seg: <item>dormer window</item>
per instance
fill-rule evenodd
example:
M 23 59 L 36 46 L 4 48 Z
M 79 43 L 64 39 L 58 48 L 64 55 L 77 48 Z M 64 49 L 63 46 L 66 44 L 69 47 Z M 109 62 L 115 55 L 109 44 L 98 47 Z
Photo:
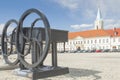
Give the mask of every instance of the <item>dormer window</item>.
M 117 36 L 118 34 L 117 30 L 116 32 L 115 30 L 114 35 Z

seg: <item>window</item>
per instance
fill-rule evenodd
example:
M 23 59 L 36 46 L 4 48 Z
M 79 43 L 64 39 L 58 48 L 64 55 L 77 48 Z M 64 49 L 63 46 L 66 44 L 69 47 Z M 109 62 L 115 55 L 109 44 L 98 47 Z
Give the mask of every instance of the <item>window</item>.
M 99 49 L 101 49 L 101 46 L 99 46 Z
M 92 39 L 91 41 L 91 45 L 93 43 Z
M 115 38 L 113 38 L 113 42 L 115 42 Z
M 95 44 L 97 41 L 98 40 L 95 40 Z
M 104 45 L 103 48 L 104 50 Z
M 105 43 L 105 40 L 103 38 L 103 43 Z
M 84 41 L 84 45 L 86 42 L 87 41 Z
M 118 38 L 118 42 L 120 42 L 120 38 Z
M 77 44 L 78 44 L 77 40 L 76 43 Z
M 110 42 L 108 41 L 110 40 L 106 39 L 106 43 Z
M 101 43 L 101 39 L 99 39 L 99 43 Z
M 73 41 L 73 45 L 74 44 L 77 42 Z
M 75 42 L 72 43 L 75 44 Z
M 89 45 L 89 40 L 87 42 Z
M 106 46 L 106 49 L 108 49 L 108 46 Z

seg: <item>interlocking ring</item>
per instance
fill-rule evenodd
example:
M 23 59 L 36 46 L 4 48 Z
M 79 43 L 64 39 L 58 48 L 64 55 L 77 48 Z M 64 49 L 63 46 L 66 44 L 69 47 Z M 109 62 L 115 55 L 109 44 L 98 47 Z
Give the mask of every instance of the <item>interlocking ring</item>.
M 46 57 L 47 56 L 50 44 L 50 39 L 51 35 L 50 37 L 51 33 L 50 26 L 48 21 L 44 14 L 36 9 L 31 9 L 27 10 L 26 12 L 24 12 L 19 21 L 19 24 L 17 29 L 16 38 L 16 44 L 17 50 L 19 57 L 20 60 L 23 65 L 27 68 L 32 68 L 36 67 L 40 64 L 42 64 Z M 42 45 L 40 44 L 40 40 L 37 39 L 40 39 L 36 37 L 38 36 L 33 36 L 33 34 L 32 34 L 35 28 L 34 27 L 35 23 L 38 21 L 41 20 L 43 23 L 45 27 L 45 46 L 43 50 L 44 51 L 42 51 L 35 53 L 34 54 L 36 55 L 42 53 L 42 54 L 37 61 L 37 62 L 31 64 L 27 62 L 24 58 L 28 53 L 26 53 L 25 55 L 24 50 L 25 43 L 28 43 L 26 42 L 30 43 L 28 51 L 29 53 L 30 47 L 31 49 L 31 44 L 35 42 L 39 48 L 40 49 Z M 32 24 L 30 30 L 30 35 L 28 36 L 26 36 L 23 30 L 24 30 L 23 25 L 23 23 L 25 19 L 28 15 L 32 14 L 33 13 L 34 13 L 38 15 L 40 17 L 36 19 Z M 38 33 L 38 35 L 41 35 L 41 33 Z
M 2 49 L 3 57 L 6 63 L 10 65 L 15 65 L 19 62 L 18 55 L 17 55 L 17 59 L 14 61 L 9 60 L 8 57 L 13 54 L 17 54 L 15 49 L 14 51 L 13 49 L 13 46 L 15 46 L 15 40 L 16 42 L 15 36 L 16 32 L 16 28 L 14 29 L 13 30 L 11 35 L 7 36 L 8 33 L 7 32 L 8 27 L 10 27 L 10 24 L 15 23 L 18 27 L 18 22 L 16 20 L 12 19 L 13 20 L 9 20 L 5 25 L 3 29 L 1 43 L 2 41 Z M 8 46 L 10 46 L 10 48 L 8 51 Z

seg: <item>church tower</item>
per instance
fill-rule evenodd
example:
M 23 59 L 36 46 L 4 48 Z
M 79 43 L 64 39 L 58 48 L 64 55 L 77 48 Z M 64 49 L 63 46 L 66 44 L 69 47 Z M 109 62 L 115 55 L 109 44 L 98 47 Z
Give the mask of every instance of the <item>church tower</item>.
M 95 22 L 95 30 L 102 29 L 103 29 L 103 21 L 101 15 L 100 9 L 98 8 L 97 16 Z

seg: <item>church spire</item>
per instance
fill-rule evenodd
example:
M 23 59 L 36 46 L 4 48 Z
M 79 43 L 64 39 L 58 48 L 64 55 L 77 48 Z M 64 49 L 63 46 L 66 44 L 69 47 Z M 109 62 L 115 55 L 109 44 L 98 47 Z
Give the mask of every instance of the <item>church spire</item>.
M 97 16 L 96 20 L 102 20 L 101 12 L 99 8 L 98 9 Z
M 99 7 L 98 9 L 97 16 L 95 22 L 95 28 L 96 30 L 101 29 L 103 29 L 103 20 L 101 14 Z

